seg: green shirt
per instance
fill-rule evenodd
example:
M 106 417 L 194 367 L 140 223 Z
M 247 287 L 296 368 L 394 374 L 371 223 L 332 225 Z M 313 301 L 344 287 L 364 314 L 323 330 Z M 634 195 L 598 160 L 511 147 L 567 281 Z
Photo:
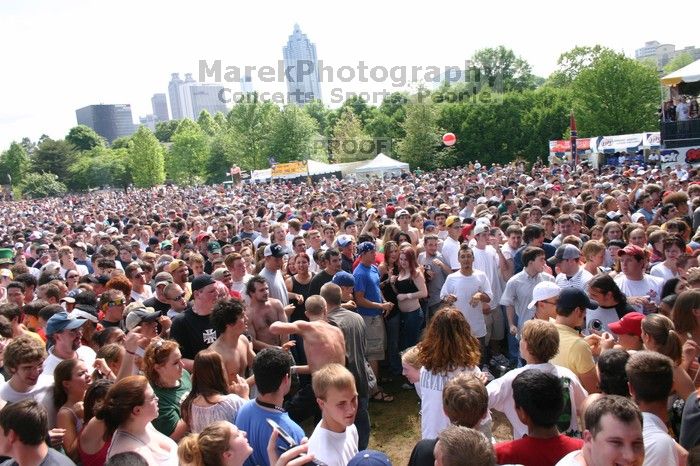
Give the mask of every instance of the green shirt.
M 158 405 L 159 411 L 158 416 L 152 423 L 157 430 L 167 436 L 172 434 L 181 418 L 181 404 L 190 392 L 192 387 L 189 371 L 183 370 L 181 378 L 177 387 L 167 388 L 152 386 L 155 394 L 158 398 Z

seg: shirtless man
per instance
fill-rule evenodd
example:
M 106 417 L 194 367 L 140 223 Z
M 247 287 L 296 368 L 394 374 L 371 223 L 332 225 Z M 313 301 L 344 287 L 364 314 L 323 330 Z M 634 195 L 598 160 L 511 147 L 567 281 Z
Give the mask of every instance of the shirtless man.
M 234 382 L 240 377 L 245 379 L 248 371 L 252 366 L 255 355 L 252 344 L 244 334 L 248 327 L 248 317 L 245 312 L 243 303 L 235 299 L 219 300 L 215 305 L 210 318 L 213 326 L 218 336 L 217 340 L 209 347 L 222 357 L 229 381 Z M 253 384 L 252 376 L 248 381 L 249 385 Z
M 331 363 L 337 363 L 345 366 L 346 354 L 344 334 L 341 329 L 328 323 L 327 318 L 327 306 L 325 301 L 321 296 L 313 295 L 306 300 L 306 315 L 310 321 L 299 320 L 292 323 L 284 322 L 274 322 L 269 329 L 272 334 L 279 335 L 287 335 L 294 333 L 302 336 L 308 365 L 308 370 L 312 374 L 325 365 Z M 311 384 L 308 385 L 302 387 L 285 406 L 290 416 L 295 422 L 300 423 L 313 415 L 315 420 L 320 419 L 320 413 Z
M 270 326 L 275 322 L 287 322 L 288 320 L 282 304 L 279 300 L 269 297 L 269 287 L 267 282 L 262 276 L 254 276 L 248 282 L 246 286 L 246 293 L 250 298 L 250 306 L 248 310 L 248 318 L 251 324 L 249 327 L 249 332 L 252 338 L 253 346 L 254 351 L 258 351 L 267 347 L 280 347 L 287 349 L 294 345 L 294 342 L 290 342 L 287 334 L 283 336 L 274 334 L 270 331 Z

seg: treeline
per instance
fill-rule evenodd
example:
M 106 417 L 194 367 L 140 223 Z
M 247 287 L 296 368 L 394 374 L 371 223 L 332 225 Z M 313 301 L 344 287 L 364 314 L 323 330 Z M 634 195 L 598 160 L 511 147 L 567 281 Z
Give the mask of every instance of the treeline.
M 99 187 L 154 186 L 168 180 L 180 184 L 223 182 L 232 164 L 245 170 L 267 168 L 271 157 L 278 163 L 310 158 L 322 161 L 340 162 L 366 159 L 381 151 L 424 170 L 465 164 L 472 159 L 483 162 L 505 162 L 518 158 L 530 161 L 546 158 L 549 140 L 568 137 L 569 113 L 575 111 L 580 137 L 617 134 L 656 130 L 660 91 L 656 66 L 631 59 L 606 47 L 577 47 L 559 57 L 557 69 L 546 80 L 533 75 L 529 63 L 504 47 L 480 50 L 471 58 L 479 79 L 468 69 L 469 80 L 429 89 L 423 85 L 414 93 L 395 92 L 375 106 L 356 96 L 347 100 L 337 109 L 329 109 L 318 100 L 301 107 L 290 105 L 281 108 L 252 94 L 234 105 L 227 115 L 203 112 L 195 122 L 187 119 L 157 123 L 155 133 L 142 126 L 134 135 L 114 141 L 110 146 L 91 129 L 81 125 L 71 129 L 64 139 L 54 140 L 43 135 L 36 143 L 27 138 L 13 143 L 0 157 L 0 183 L 11 183 L 17 195 L 39 197 Z M 457 143 L 451 147 L 442 146 L 441 135 L 447 131 L 457 134 Z

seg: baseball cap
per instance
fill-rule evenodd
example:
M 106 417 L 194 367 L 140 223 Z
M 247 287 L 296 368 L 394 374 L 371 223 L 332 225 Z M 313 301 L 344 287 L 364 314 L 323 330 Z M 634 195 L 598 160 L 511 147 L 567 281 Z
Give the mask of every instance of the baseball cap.
M 490 228 L 489 226 L 483 223 L 479 223 L 474 227 L 473 231 L 473 235 L 478 235 L 482 233 L 487 232 L 491 229 Z
M 644 214 L 640 212 L 637 212 L 631 215 L 631 221 L 634 223 L 638 223 L 642 218 L 646 219 L 645 218 Z
M 180 267 L 187 266 L 186 262 L 180 259 L 176 259 L 171 262 L 165 267 L 165 271 L 171 274 L 176 270 L 180 268 Z
M 544 281 L 537 284 L 534 288 L 532 293 L 533 299 L 528 305 L 528 309 L 534 309 L 537 302 L 547 300 L 556 297 L 560 296 L 562 289 L 556 283 L 548 281 Z
M 564 244 L 556 249 L 555 258 L 556 262 L 560 262 L 560 261 L 572 259 L 576 259 L 580 258 L 580 250 L 576 246 L 569 244 Z
M 209 274 L 204 274 L 197 277 L 193 280 L 191 284 L 191 288 L 192 292 L 200 290 L 209 285 L 217 283 Z
M 337 239 L 336 241 L 339 247 L 343 248 L 345 247 L 353 241 L 354 241 L 354 237 L 350 235 L 340 235 Z
M 339 286 L 343 286 L 354 287 L 355 283 L 353 275 L 345 271 L 341 270 L 334 275 L 331 281 L 335 284 Z
M 386 454 L 375 450 L 364 450 L 357 453 L 347 464 L 347 466 L 393 466 Z
M 620 335 L 630 334 L 631 335 L 641 336 L 641 323 L 645 316 L 641 313 L 637 312 L 631 312 L 624 315 L 619 321 L 611 323 L 608 326 L 609 330 L 613 333 Z
M 274 243 L 266 246 L 264 250 L 264 257 L 271 257 L 280 258 L 284 256 L 284 251 L 282 247 L 278 244 Z
M 217 241 L 210 241 L 207 245 L 207 250 L 211 253 L 221 253 L 221 246 L 219 242 Z
M 66 330 L 71 330 L 79 328 L 87 322 L 85 318 L 72 317 L 66 312 L 60 312 L 55 314 L 48 320 L 46 328 L 46 335 L 49 335 Z
M 196 236 L 195 241 L 196 242 L 198 243 L 202 241 L 206 238 L 210 238 L 212 236 L 208 233 L 201 233 Z
M 430 228 L 435 228 L 436 226 L 436 225 L 433 221 L 427 220 L 423 222 L 423 229 L 426 230 Z
M 445 224 L 447 228 L 451 227 L 454 223 L 459 221 L 460 220 L 458 216 L 450 216 L 445 220 Z
M 409 212 L 408 211 L 404 209 L 401 209 L 397 211 L 395 215 L 395 218 L 398 218 L 402 216 L 410 216 Z
M 358 250 L 358 254 L 362 254 L 366 252 L 375 251 L 375 244 L 369 241 L 367 241 L 360 244 L 357 249 Z
M 99 321 L 97 314 L 97 309 L 93 306 L 86 304 L 76 304 L 73 310 L 69 313 L 69 317 L 74 318 L 86 319 L 94 323 L 98 323 Z
M 597 309 L 600 305 L 595 301 L 590 299 L 584 291 L 580 289 L 572 287 L 563 288 L 560 293 L 557 305 L 557 310 L 570 310 L 579 307 L 585 309 Z
M 618 251 L 618 257 L 621 257 L 625 255 L 631 255 L 641 259 L 645 258 L 645 251 L 641 248 L 635 245 L 631 245 L 631 244 L 626 246 Z
M 163 249 L 172 248 L 172 242 L 168 240 L 165 240 L 160 243 L 160 248 Z
M 173 283 L 174 280 L 171 274 L 167 272 L 160 272 L 154 277 L 155 287 L 159 286 L 163 284 L 168 284 Z
M 156 311 L 151 307 L 145 307 L 141 302 L 133 303 L 131 304 L 137 304 L 126 314 L 125 321 L 125 326 L 127 331 L 131 331 L 143 322 L 154 322 L 161 316 L 160 312 Z

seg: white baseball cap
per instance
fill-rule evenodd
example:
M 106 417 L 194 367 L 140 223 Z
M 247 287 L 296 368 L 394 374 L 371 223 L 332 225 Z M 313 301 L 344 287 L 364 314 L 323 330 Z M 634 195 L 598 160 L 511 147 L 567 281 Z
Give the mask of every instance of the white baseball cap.
M 559 296 L 561 292 L 561 288 L 553 282 L 549 281 L 539 282 L 534 288 L 532 294 L 533 298 L 527 307 L 530 309 L 534 309 L 537 302 L 553 298 Z

